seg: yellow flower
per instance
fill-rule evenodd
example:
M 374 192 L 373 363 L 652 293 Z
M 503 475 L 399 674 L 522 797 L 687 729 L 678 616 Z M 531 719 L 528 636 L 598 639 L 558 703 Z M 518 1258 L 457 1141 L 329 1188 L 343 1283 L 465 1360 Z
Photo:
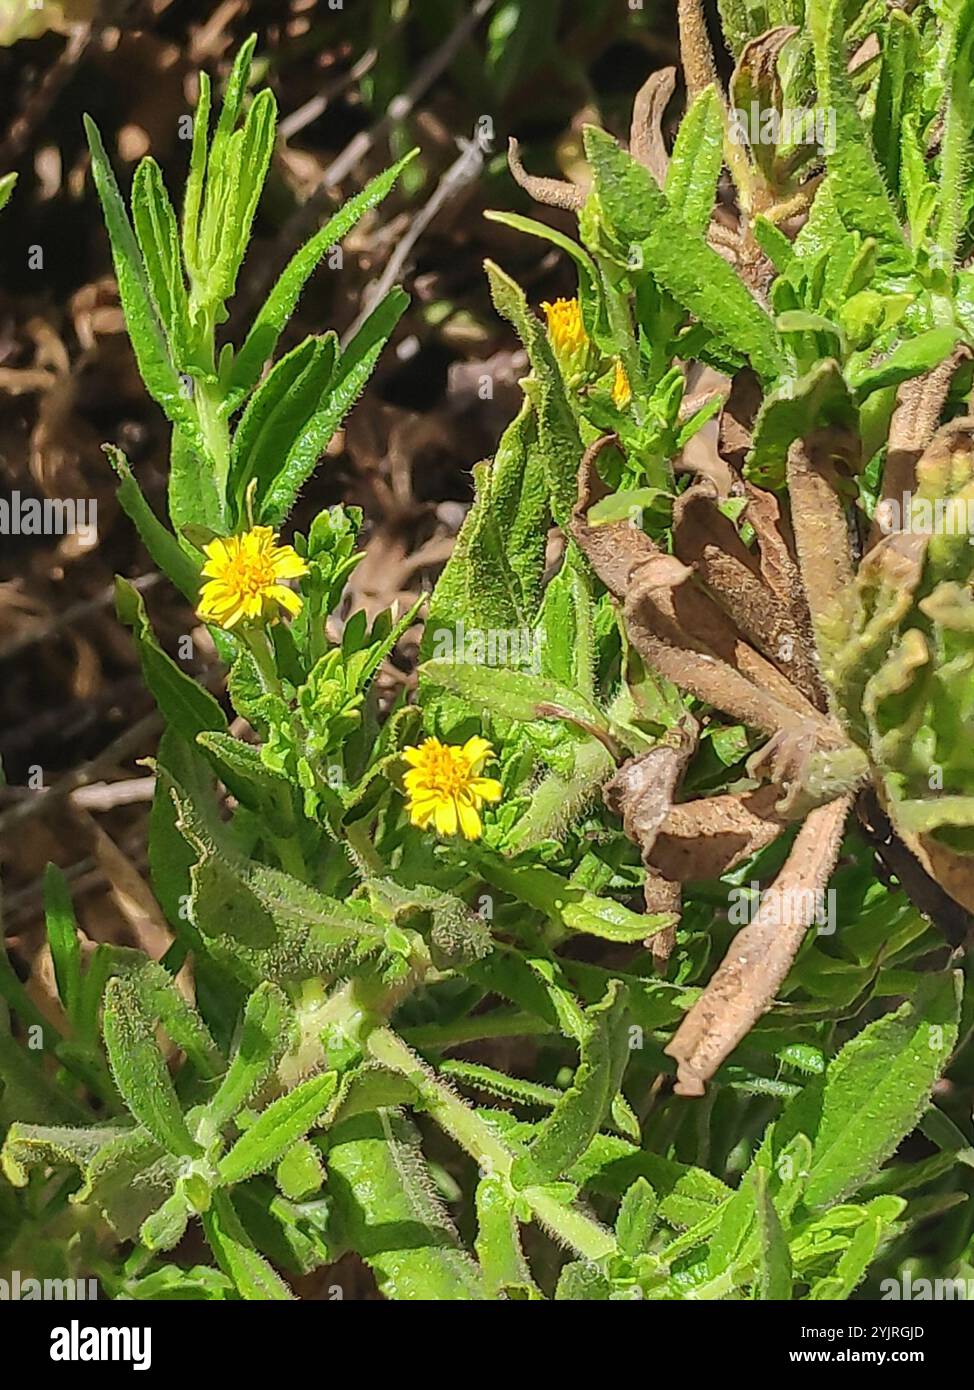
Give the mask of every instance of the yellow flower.
M 621 361 L 617 359 L 615 366 L 615 374 L 611 394 L 613 402 L 618 409 L 623 410 L 629 405 L 632 397 L 630 382 Z
M 443 744 L 437 738 L 427 738 L 420 746 L 404 748 L 403 755 L 410 768 L 404 778 L 411 823 L 424 830 L 432 822 L 437 832 L 443 835 L 454 835 L 459 830 L 468 841 L 481 837 L 482 825 L 479 810 L 484 802 L 497 802 L 503 793 L 500 781 L 480 775 L 483 765 L 493 754 L 492 744 L 480 736 L 473 736 L 462 747 Z
M 569 299 L 560 298 L 553 303 L 545 301 L 541 306 L 546 316 L 548 332 L 553 349 L 566 374 L 584 371 L 588 364 L 591 345 L 583 323 L 580 303 L 577 298 Z
M 293 615 L 300 611 L 302 599 L 282 582 L 308 573 L 308 566 L 291 546 L 279 546 L 272 527 L 257 526 L 241 535 L 215 539 L 205 546 L 207 561 L 201 572 L 207 581 L 202 588 L 197 612 L 201 619 L 227 629 L 233 628 L 238 622 L 269 621 L 277 617 L 276 604 Z

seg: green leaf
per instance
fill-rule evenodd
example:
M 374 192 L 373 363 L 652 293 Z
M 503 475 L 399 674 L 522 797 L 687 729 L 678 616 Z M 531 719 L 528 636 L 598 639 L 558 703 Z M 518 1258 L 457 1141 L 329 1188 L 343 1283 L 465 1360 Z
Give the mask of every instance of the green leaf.
M 295 1015 L 284 992 L 270 981 L 263 981 L 248 998 L 244 1014 L 239 1041 L 229 1066 L 216 1093 L 207 1104 L 207 1115 L 215 1129 L 221 1129 L 257 1092 L 296 1039 Z
M 791 445 L 810 431 L 830 425 L 854 426 L 857 418 L 853 401 L 837 363 L 831 359 L 825 359 L 800 378 L 786 380 L 780 387 L 765 396 L 755 425 L 752 446 L 745 465 L 746 476 L 760 486 L 778 489 L 784 485 L 787 456 Z
M 377 205 L 388 195 L 402 171 L 419 152 L 415 148 L 389 169 L 368 183 L 362 191 L 350 200 L 296 253 L 282 273 L 257 316 L 233 365 L 228 384 L 231 398 L 239 403 L 257 382 L 264 363 L 273 353 L 279 337 L 295 308 L 307 281 L 328 250 L 342 240 L 366 212 Z
M 584 288 L 579 298 L 584 299 L 586 294 L 594 300 L 598 294 L 599 278 L 596 265 L 585 249 L 563 233 L 546 224 L 518 214 L 502 211 L 487 210 L 484 214 L 486 219 L 547 241 L 567 254 L 577 265 Z
M 309 337 L 274 365 L 251 398 L 234 434 L 230 470 L 230 490 L 236 499 L 239 513 L 249 484 L 256 478 L 255 510 L 259 512 L 263 500 L 280 474 L 288 467 L 290 454 L 298 447 L 314 416 L 321 407 L 334 372 L 338 351 L 337 337 L 330 333 L 322 337 Z
M 337 1089 L 337 1072 L 328 1072 L 309 1079 L 273 1102 L 266 1108 L 220 1161 L 218 1172 L 221 1182 L 228 1185 L 243 1181 L 275 1164 L 294 1142 L 303 1138 L 313 1127 Z
M 190 742 L 203 730 L 225 730 L 227 726 L 225 715 L 216 700 L 161 649 L 152 631 L 141 594 L 121 576 L 116 576 L 116 608 L 119 620 L 131 629 L 136 642 L 144 678 L 167 722 Z
M 664 188 L 669 203 L 682 217 L 688 228 L 695 234 L 705 234 L 708 229 L 716 198 L 717 186 L 723 161 L 724 118 L 721 100 L 715 87 L 711 85 L 697 95 L 681 121 L 667 171 Z
M 83 1173 L 87 1171 L 95 1156 L 120 1136 L 132 1132 L 119 1127 L 103 1126 L 79 1127 L 64 1126 L 50 1127 L 14 1122 L 7 1131 L 0 1156 L 0 1170 L 11 1185 L 17 1188 L 27 1186 L 32 1168 L 73 1166 Z
M 190 1157 L 199 1155 L 201 1150 L 187 1128 L 168 1069 L 154 1038 L 153 1022 L 144 1007 L 134 984 L 123 978 L 117 977 L 109 981 L 105 993 L 103 1025 L 105 1043 L 113 1078 L 131 1113 L 169 1153 Z
M 283 522 L 329 441 L 367 384 L 379 357 L 409 301 L 403 291 L 393 290 L 383 299 L 342 354 L 336 366 L 328 393 L 308 422 L 306 430 L 290 452 L 286 461 L 268 488 L 259 518 L 266 524 L 278 526 Z
M 946 69 L 950 83 L 945 110 L 940 161 L 940 196 L 936 230 L 937 241 L 950 265 L 954 260 L 970 216 L 971 206 L 970 172 L 971 166 L 971 144 L 974 133 L 974 0 L 964 0 L 953 19 Z
M 289 808 L 291 801 L 290 785 L 285 777 L 269 769 L 261 758 L 259 748 L 227 733 L 216 731 L 206 731 L 198 735 L 196 742 L 203 751 L 217 775 L 234 797 L 245 806 L 266 817 L 274 833 L 293 834 L 293 823 L 285 822 L 278 826 L 277 821 L 285 821 L 279 811 L 283 799 Z
M 577 473 L 582 454 L 582 445 L 577 424 L 566 394 L 564 382 L 541 322 L 530 310 L 525 296 L 519 285 L 496 265 L 489 261 L 485 263 L 493 301 L 499 313 L 513 325 L 525 346 L 532 366 L 532 377 L 523 383 L 525 393 L 536 409 L 540 450 L 546 477 L 551 510 L 556 522 L 569 535 L 569 519 L 577 497 Z
M 211 85 L 207 73 L 201 70 L 199 74 L 199 97 L 193 120 L 193 135 L 190 160 L 190 168 L 185 189 L 182 216 L 182 245 L 185 262 L 195 285 L 200 280 L 200 269 L 198 259 L 199 227 L 208 152 L 209 120 L 211 104 Z
M 195 605 L 200 589 L 199 570 L 183 549 L 174 535 L 157 518 L 145 499 L 123 452 L 114 446 L 106 444 L 103 448 L 120 480 L 117 494 L 119 502 L 129 519 L 134 523 L 151 558 L 191 603 Z
M 142 1007 L 151 1018 L 160 1022 L 173 1042 L 181 1049 L 200 1076 L 206 1079 L 212 1079 L 224 1072 L 225 1062 L 220 1050 L 199 1013 L 181 994 L 169 972 L 159 963 L 146 958 L 141 952 L 111 946 L 104 948 L 110 953 L 107 959 L 114 974 L 131 982 L 136 988 Z
M 540 1299 L 541 1295 L 535 1285 L 521 1247 L 514 1197 L 500 1177 L 487 1175 L 477 1186 L 476 1205 L 478 1228 L 476 1252 L 482 1270 L 485 1290 L 490 1298 L 508 1297 Z
M 182 433 L 206 467 L 212 467 L 195 408 L 187 396 L 184 385 L 171 357 L 164 332 L 152 300 L 141 254 L 97 128 L 89 116 L 84 117 L 92 159 L 92 172 L 103 210 L 111 244 L 119 292 L 129 334 L 145 386 L 178 431 Z
M 172 437 L 168 486 L 168 507 L 170 524 L 181 535 L 185 526 L 203 526 L 220 535 L 226 534 L 230 528 L 222 481 L 218 479 L 216 470 L 178 430 Z M 185 547 L 191 558 L 196 549 L 185 542 Z
M 620 1251 L 631 1258 L 635 1258 L 647 1250 L 654 1230 L 658 1211 L 658 1198 L 649 1182 L 643 1177 L 639 1177 L 625 1192 L 620 1206 L 615 1228 Z
M 634 254 L 659 284 L 723 342 L 747 357 L 760 376 L 772 379 L 781 371 L 784 358 L 771 320 L 726 261 L 674 210 L 647 170 L 620 149 L 612 137 L 595 127 L 585 126 L 585 147 L 595 173 L 595 186 L 602 212 L 622 249 L 627 264 Z
M 0 178 L 0 211 L 9 201 L 18 178 L 17 173 L 10 173 Z
M 479 709 L 485 709 L 498 718 L 529 722 L 548 717 L 544 706 L 554 706 L 565 713 L 559 717 L 576 719 L 584 724 L 605 728 L 605 720 L 598 708 L 571 689 L 555 681 L 500 666 L 480 665 L 464 660 L 461 653 L 457 660 L 432 659 L 420 667 L 420 675 L 434 685 L 460 695 Z
M 569 1172 L 570 1179 L 598 1193 L 620 1198 L 639 1177 L 644 1177 L 659 1197 L 659 1215 L 667 1224 L 679 1229 L 695 1227 L 699 1223 L 711 1220 L 732 1195 L 732 1191 L 719 1179 L 701 1168 L 680 1163 L 645 1150 L 615 1135 L 598 1134 Z
M 484 637 L 491 631 L 527 636 L 532 659 L 535 653 L 532 643 L 542 591 L 546 538 L 550 517 L 545 469 L 538 445 L 536 419 L 528 400 L 502 437 L 493 463 L 474 467 L 476 495 L 432 596 L 421 646 L 421 658 L 439 655 L 438 647 L 446 640 L 453 656 L 461 633 Z
M 348 1120 L 330 1132 L 326 1163 L 337 1237 L 370 1265 L 381 1293 L 394 1300 L 467 1301 L 484 1299 L 481 1271 L 461 1245 L 452 1223 L 435 1195 L 414 1127 L 395 1111 L 381 1110 Z
M 154 159 L 146 157 L 139 164 L 134 175 L 132 189 L 132 212 L 135 231 L 145 267 L 148 284 L 158 317 L 167 334 L 174 364 L 178 368 L 186 367 L 190 349 L 189 309 L 180 253 L 180 241 L 176 217 L 167 193 L 160 168 Z
M 848 229 L 877 240 L 880 258 L 892 269 L 907 269 L 911 260 L 890 196 L 877 164 L 869 137 L 859 113 L 854 89 L 848 73 L 845 40 L 846 0 L 809 0 L 807 21 L 813 35 L 819 106 L 835 115 L 835 147 L 826 152 L 826 162 L 835 203 L 843 223 Z
M 849 380 L 858 402 L 873 392 L 929 372 L 949 356 L 962 336 L 961 331 L 951 325 L 931 329 L 898 345 L 883 361 L 850 374 Z
M 204 1232 L 220 1268 L 233 1282 L 242 1299 L 250 1301 L 288 1301 L 294 1297 L 289 1288 L 254 1246 L 240 1220 L 227 1194 L 216 1191 L 210 1209 L 202 1214 Z
M 619 942 L 634 942 L 673 924 L 673 914 L 638 914 L 609 898 L 605 898 L 578 887 L 558 873 L 539 866 L 511 866 L 498 856 L 487 851 L 469 849 L 480 871 L 489 882 L 521 901 L 550 917 L 552 921 L 572 931 L 577 931 Z
M 856 1228 L 848 1245 L 837 1262 L 834 1274 L 812 1283 L 808 1298 L 813 1301 L 827 1300 L 834 1301 L 849 1299 L 865 1276 L 896 1218 L 908 1206 L 904 1199 L 896 1197 L 886 1197 L 870 1202 L 864 1210 L 864 1219 Z
M 921 977 L 914 998 L 871 1024 L 843 1047 L 822 1078 L 816 1078 L 789 1104 L 775 1130 L 776 1151 L 796 1133 L 806 1133 L 813 1141 L 812 1162 L 804 1199 L 807 1206 L 820 1209 L 845 1199 L 873 1175 L 915 1125 L 926 1107 L 933 1086 L 946 1065 L 957 1039 L 961 976 L 951 971 Z
M 542 1121 L 526 1153 L 514 1160 L 511 1176 L 515 1186 L 522 1188 L 546 1184 L 562 1176 L 585 1151 L 602 1124 L 618 1091 L 629 1057 L 629 1047 L 626 1023 L 626 991 L 618 981 L 612 981 L 602 1002 L 586 1011 L 590 1032 L 582 1044 L 580 1061 L 571 1087 L 562 1095 L 551 1114 Z
M 757 1299 L 772 1301 L 792 1299 L 792 1270 L 788 1243 L 777 1211 L 768 1191 L 766 1175 L 759 1167 L 752 1173 L 759 1247 L 758 1278 L 755 1291 Z
M 562 1092 L 556 1088 L 524 1080 L 479 1064 L 447 1060 L 439 1064 L 440 1073 L 451 1078 L 462 1086 L 468 1086 L 495 1096 L 533 1106 L 541 1106 L 549 1110 L 560 1099 Z
M 224 209 L 218 255 L 207 276 L 207 292 L 212 301 L 219 303 L 229 299 L 234 293 L 238 274 L 246 251 L 256 210 L 267 174 L 275 138 L 277 113 L 276 98 L 268 88 L 254 98 L 242 129 L 231 135 L 226 163 L 226 177 L 223 188 L 227 204 Z
M 61 870 L 52 863 L 47 863 L 44 875 L 44 901 L 46 928 L 59 997 L 69 1018 L 73 1019 L 81 988 L 81 960 L 76 921 L 67 882 Z

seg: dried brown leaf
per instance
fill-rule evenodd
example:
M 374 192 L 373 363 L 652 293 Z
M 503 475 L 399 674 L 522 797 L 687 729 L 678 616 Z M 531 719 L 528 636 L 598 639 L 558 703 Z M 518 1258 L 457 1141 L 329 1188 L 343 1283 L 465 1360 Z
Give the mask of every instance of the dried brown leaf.
M 656 70 L 647 79 L 637 94 L 634 102 L 630 135 L 630 154 L 649 171 L 661 188 L 667 172 L 669 161 L 662 131 L 663 114 L 675 88 L 676 72 L 674 67 Z
M 797 835 L 790 854 L 773 884 L 762 895 L 755 919 L 741 930 L 703 993 L 690 1010 L 665 1051 L 677 1061 L 676 1093 L 687 1096 L 702 1096 L 709 1079 L 768 1008 L 788 972 L 814 916 L 818 899 L 835 865 L 852 797 L 844 797 L 811 813 Z

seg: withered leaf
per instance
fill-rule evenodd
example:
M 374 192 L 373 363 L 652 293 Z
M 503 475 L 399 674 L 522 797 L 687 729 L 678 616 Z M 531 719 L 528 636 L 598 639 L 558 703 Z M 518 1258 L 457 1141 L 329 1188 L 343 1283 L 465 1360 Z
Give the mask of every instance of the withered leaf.
M 652 72 L 640 89 L 634 101 L 630 135 L 630 154 L 649 171 L 661 188 L 667 172 L 669 161 L 662 131 L 662 117 L 676 85 L 676 68 L 670 67 Z
M 813 921 L 819 896 L 834 867 L 852 797 L 845 797 L 812 812 L 799 831 L 788 858 L 771 887 L 762 894 L 755 918 L 737 934 L 726 956 L 664 1051 L 677 1061 L 676 1093 L 687 1096 L 701 1096 L 709 1079 L 768 1008 L 786 976 L 806 932 Z

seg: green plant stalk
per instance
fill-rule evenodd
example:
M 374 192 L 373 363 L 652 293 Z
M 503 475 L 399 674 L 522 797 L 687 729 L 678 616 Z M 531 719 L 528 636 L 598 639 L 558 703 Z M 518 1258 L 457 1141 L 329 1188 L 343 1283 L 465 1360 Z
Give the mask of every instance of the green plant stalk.
M 482 1168 L 509 1181 L 513 1164 L 513 1155 L 483 1120 L 446 1086 L 389 1027 L 372 1030 L 367 1039 L 367 1049 L 374 1059 L 405 1076 L 416 1088 L 427 1112 Z M 616 1250 L 615 1238 L 598 1223 L 579 1210 L 566 1206 L 539 1188 L 526 1188 L 522 1194 L 540 1223 L 585 1259 L 597 1262 L 610 1257 Z

